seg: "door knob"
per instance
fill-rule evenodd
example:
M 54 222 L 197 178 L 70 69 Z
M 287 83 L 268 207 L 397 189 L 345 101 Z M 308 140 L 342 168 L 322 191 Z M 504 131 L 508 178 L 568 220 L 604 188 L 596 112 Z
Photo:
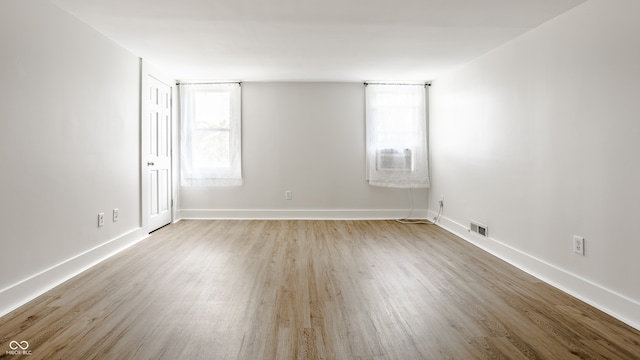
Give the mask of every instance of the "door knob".
M 150 166 L 154 166 L 154 162 L 148 162 L 147 165 Z

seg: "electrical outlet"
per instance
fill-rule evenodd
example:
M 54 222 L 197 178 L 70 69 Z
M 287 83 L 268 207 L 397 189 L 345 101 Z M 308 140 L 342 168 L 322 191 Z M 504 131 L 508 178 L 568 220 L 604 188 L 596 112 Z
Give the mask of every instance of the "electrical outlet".
M 113 209 L 113 222 L 117 222 L 119 218 L 119 209 L 115 208 L 117 209 Z
M 577 236 L 573 235 L 573 249 L 574 253 L 584 256 L 585 254 L 584 245 L 584 238 L 579 236 Z
M 288 190 L 286 191 L 285 192 L 285 200 L 292 200 L 292 191 Z
M 98 227 L 103 227 L 104 225 L 104 213 L 98 213 Z

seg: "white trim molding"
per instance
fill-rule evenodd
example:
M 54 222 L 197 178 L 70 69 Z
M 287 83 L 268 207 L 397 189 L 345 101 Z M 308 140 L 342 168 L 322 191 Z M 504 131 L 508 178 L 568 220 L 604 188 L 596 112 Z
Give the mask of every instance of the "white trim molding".
M 41 295 L 77 275 L 114 255 L 150 236 L 144 232 L 142 228 L 138 228 L 116 238 L 115 238 L 42 271 L 4 289 L 0 290 L 0 316 L 5 315 Z
M 408 217 L 412 219 L 418 218 L 422 219 L 426 218 L 427 213 L 426 209 L 385 209 L 285 209 L 259 209 L 255 210 L 247 209 L 183 209 L 179 211 L 179 217 L 186 220 L 207 219 L 211 220 L 232 219 L 254 219 L 269 220 L 273 219 L 292 220 L 374 220 L 403 219 Z
M 470 233 L 468 228 L 452 220 L 442 216 L 436 225 L 460 237 L 466 241 L 480 248 L 552 286 L 579 299 L 592 306 L 639 330 L 640 330 L 640 302 L 636 301 L 567 271 L 547 262 L 543 261 L 490 237 L 485 238 Z M 429 211 L 430 218 L 436 217 L 437 212 Z

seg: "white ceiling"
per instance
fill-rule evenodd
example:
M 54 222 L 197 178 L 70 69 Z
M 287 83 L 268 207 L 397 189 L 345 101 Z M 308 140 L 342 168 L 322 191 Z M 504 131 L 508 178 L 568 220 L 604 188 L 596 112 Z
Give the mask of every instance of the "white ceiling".
M 586 0 L 50 0 L 138 55 L 164 70 L 168 75 L 181 80 L 197 79 L 257 81 L 303 81 L 432 80 L 445 72 L 468 62 L 492 49 L 580 4 Z

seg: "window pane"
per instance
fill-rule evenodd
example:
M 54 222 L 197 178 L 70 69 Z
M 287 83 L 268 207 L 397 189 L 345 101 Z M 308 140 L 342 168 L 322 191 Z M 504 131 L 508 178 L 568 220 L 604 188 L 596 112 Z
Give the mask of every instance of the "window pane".
M 204 129 L 221 128 L 228 129 L 230 126 L 231 102 L 230 98 L 231 94 L 228 92 L 222 92 L 209 91 L 205 92 L 199 92 L 195 94 L 195 121 L 196 129 Z
M 193 144 L 193 165 L 199 168 L 230 168 L 230 132 L 222 130 L 223 131 L 197 131 L 194 133 Z

